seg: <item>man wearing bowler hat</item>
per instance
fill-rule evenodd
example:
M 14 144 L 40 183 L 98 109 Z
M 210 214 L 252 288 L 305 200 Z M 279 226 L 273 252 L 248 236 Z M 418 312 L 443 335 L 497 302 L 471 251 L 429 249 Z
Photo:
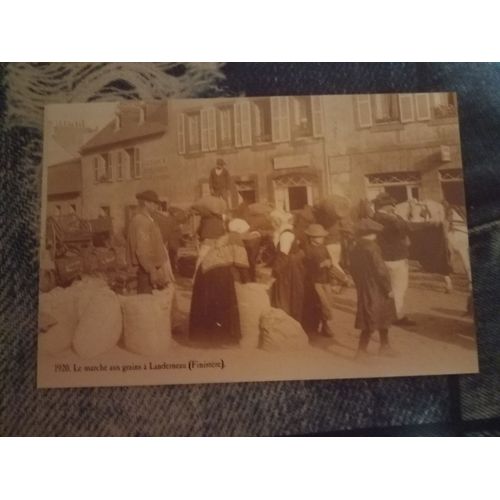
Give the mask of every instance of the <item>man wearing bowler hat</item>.
M 130 263 L 137 268 L 137 277 L 138 283 L 137 290 L 138 294 L 152 293 L 153 288 L 162 288 L 167 284 L 163 269 L 168 259 L 167 251 L 163 243 L 161 232 L 158 224 L 154 221 L 153 216 L 161 202 L 156 192 L 152 190 L 147 190 L 137 194 L 139 209 L 130 222 L 128 233 L 128 251 Z
M 377 235 L 377 240 L 380 247 L 383 259 L 388 269 L 396 307 L 397 319 L 393 324 L 404 326 L 413 326 L 416 324 L 408 318 L 404 312 L 404 305 L 405 295 L 408 288 L 409 278 L 409 267 L 408 263 L 409 251 L 409 235 L 410 227 L 404 219 L 395 213 L 395 209 L 396 201 L 388 193 L 384 192 L 378 195 L 374 201 L 375 213 L 373 219 L 384 227 Z
M 230 176 L 228 171 L 226 168 L 226 163 L 224 159 L 218 158 L 216 162 L 216 166 L 210 171 L 209 182 L 210 193 L 214 196 L 223 198 L 228 204 L 228 199 L 230 187 Z

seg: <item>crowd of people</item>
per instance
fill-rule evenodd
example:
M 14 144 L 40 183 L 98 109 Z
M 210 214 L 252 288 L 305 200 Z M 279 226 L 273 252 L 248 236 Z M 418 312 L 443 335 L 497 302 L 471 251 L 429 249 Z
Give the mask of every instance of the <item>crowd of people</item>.
M 265 258 L 273 278 L 270 293 L 271 305 L 284 311 L 300 323 L 307 334 L 335 337 L 334 292 L 353 282 L 357 292 L 357 309 L 354 327 L 361 331 L 357 355 L 364 356 L 373 332 L 380 332 L 380 354 L 393 354 L 389 341 L 390 325 L 412 326 L 416 324 L 405 315 L 405 297 L 409 281 L 410 224 L 395 212 L 396 201 L 386 193 L 381 193 L 373 202 L 374 213 L 358 213 L 354 222 L 348 200 L 327 198 L 314 207 L 308 206 L 294 214 L 268 205 L 243 203 L 232 212 L 228 207 L 228 175 L 223 161 L 218 161 L 210 176 L 211 195 L 203 198 L 193 205 L 192 210 L 198 215 L 199 225 L 197 230 L 198 254 L 194 273 L 189 322 L 189 338 L 214 345 L 239 343 L 240 335 L 238 305 L 235 284 L 257 281 L 257 263 Z M 139 208 L 128 229 L 128 249 L 131 263 L 137 268 L 138 293 L 148 293 L 175 280 L 169 241 L 173 230 L 159 212 L 160 200 L 154 190 L 137 193 Z

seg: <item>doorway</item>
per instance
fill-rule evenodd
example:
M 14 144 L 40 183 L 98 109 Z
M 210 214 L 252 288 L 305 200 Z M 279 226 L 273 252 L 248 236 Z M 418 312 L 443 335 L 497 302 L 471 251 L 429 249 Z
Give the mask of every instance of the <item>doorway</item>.
M 464 188 L 462 182 L 441 182 L 443 197 L 449 204 L 454 205 L 465 206 L 465 197 Z
M 294 186 L 288 188 L 289 210 L 300 210 L 304 208 L 304 206 L 308 204 L 308 199 L 307 186 Z

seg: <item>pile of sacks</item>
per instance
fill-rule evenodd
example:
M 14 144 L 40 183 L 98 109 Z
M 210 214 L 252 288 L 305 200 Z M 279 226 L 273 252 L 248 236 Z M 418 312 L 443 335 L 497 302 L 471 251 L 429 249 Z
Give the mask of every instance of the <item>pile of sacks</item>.
M 271 307 L 266 285 L 255 283 L 240 284 L 236 282 L 236 292 L 239 311 L 241 336 L 240 347 L 247 349 L 259 348 L 269 351 L 284 351 L 299 350 L 308 346 L 308 338 L 299 322 L 280 309 Z
M 171 338 L 170 314 L 174 293 L 173 286 L 153 294 L 122 297 L 115 294 L 102 279 L 88 277 L 80 281 L 74 283 L 68 288 L 55 288 L 49 292 L 40 294 L 39 311 L 39 348 L 41 352 L 56 355 L 71 348 L 82 358 L 90 358 L 104 353 L 115 347 L 123 336 L 125 349 L 144 355 L 156 354 L 167 349 Z

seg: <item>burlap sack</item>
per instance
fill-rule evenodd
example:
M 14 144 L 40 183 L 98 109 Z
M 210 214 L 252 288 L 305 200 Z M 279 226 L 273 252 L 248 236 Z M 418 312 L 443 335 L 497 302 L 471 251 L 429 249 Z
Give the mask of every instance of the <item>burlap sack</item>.
M 79 322 L 74 335 L 72 344 L 73 348 L 78 355 L 83 358 L 88 358 L 100 355 L 112 349 L 118 342 L 122 334 L 123 328 L 121 309 L 120 303 L 115 293 L 107 288 L 99 287 L 94 287 L 89 298 L 87 293 L 81 300 L 78 308 L 79 314 Z
M 259 346 L 260 334 L 259 322 L 262 314 L 270 309 L 270 301 L 267 289 L 264 285 L 256 283 L 251 283 L 243 284 L 237 283 L 235 284 L 239 313 L 241 334 L 240 347 L 245 348 L 256 348 Z
M 165 352 L 169 349 L 171 341 L 171 315 L 174 289 L 172 285 L 161 291 L 156 291 L 152 294 L 143 294 L 121 297 L 121 302 L 123 314 L 125 347 L 129 351 L 146 356 L 154 356 Z
M 308 338 L 299 322 L 280 309 L 275 308 L 271 308 L 261 316 L 260 320 L 261 336 L 261 342 L 260 347 L 267 351 L 285 351 L 300 350 L 308 347 Z
M 42 324 L 43 318 L 49 317 L 56 321 L 46 331 L 38 334 L 38 345 L 40 352 L 53 355 L 58 354 L 70 348 L 77 325 L 78 321 L 78 317 L 73 294 L 66 289 L 57 287 L 47 293 L 41 293 L 39 297 L 39 329 L 48 325 Z

